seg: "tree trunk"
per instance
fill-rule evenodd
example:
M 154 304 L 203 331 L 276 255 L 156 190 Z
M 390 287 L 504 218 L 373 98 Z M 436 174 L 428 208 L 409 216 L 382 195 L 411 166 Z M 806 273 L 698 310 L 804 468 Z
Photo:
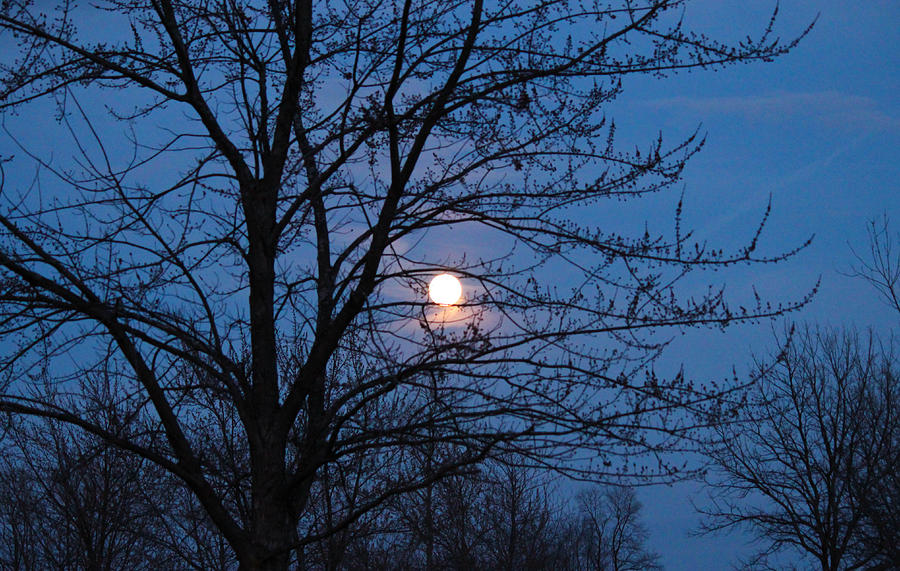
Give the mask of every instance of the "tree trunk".
M 292 550 L 296 537 L 296 524 L 292 516 L 287 498 L 283 497 L 283 473 L 259 474 L 258 472 L 253 475 L 251 544 L 249 555 L 240 559 L 240 571 L 286 571 L 289 567 Z

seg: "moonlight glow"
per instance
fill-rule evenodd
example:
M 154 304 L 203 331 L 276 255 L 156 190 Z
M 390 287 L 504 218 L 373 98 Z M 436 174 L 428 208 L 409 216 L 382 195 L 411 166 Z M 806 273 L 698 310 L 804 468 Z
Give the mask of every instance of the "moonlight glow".
M 432 301 L 440 305 L 445 306 L 452 305 L 459 301 L 462 293 L 462 288 L 458 279 L 450 274 L 440 274 L 432 279 L 429 286 L 429 294 Z

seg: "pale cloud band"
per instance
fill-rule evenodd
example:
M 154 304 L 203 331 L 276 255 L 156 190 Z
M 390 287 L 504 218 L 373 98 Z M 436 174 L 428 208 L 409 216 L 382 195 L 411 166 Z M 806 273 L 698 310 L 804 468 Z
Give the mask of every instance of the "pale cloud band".
M 843 125 L 855 128 L 894 130 L 900 127 L 900 119 L 882 110 L 878 102 L 870 97 L 830 90 L 818 92 L 778 92 L 761 95 L 698 97 L 680 96 L 643 101 L 640 105 L 659 110 L 701 110 L 705 113 L 736 114 L 773 120 L 788 117 L 814 117 L 827 124 L 837 126 Z

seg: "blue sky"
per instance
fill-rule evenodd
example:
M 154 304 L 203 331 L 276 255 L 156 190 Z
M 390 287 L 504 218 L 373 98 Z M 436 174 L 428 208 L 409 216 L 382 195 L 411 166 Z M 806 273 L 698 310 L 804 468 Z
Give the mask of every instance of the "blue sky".
M 738 241 L 750 236 L 771 195 L 774 209 L 762 245 L 772 252 L 789 249 L 815 234 L 812 245 L 788 262 L 731 275 L 725 280 L 731 291 L 739 293 L 753 284 L 783 300 L 803 293 L 821 277 L 821 290 L 811 303 L 789 319 L 836 325 L 872 326 L 884 332 L 896 329 L 898 318 L 886 310 L 866 283 L 840 274 L 854 262 L 849 246 L 865 249 L 865 221 L 886 213 L 900 231 L 900 160 L 899 58 L 900 3 L 885 0 L 864 2 L 802 0 L 781 2 L 781 36 L 789 38 L 819 14 L 817 25 L 795 51 L 772 63 L 735 67 L 714 73 L 687 74 L 659 82 L 646 77 L 631 81 L 613 111 L 618 126 L 638 139 L 652 137 L 661 128 L 664 134 L 688 133 L 700 123 L 709 140 L 703 152 L 692 160 L 685 174 L 685 215 L 699 233 L 715 243 Z M 651 529 L 651 542 L 668 570 L 723 569 L 739 555 L 751 553 L 743 535 L 690 538 L 686 532 L 697 524 L 689 498 L 702 502 L 703 494 L 695 484 L 641 489 L 646 521 Z M 727 377 L 733 364 L 741 373 L 755 353 L 765 353 L 777 323 L 764 323 L 716 332 L 695 332 L 675 340 L 662 366 L 683 362 L 689 375 Z M 689 16 L 719 37 L 760 28 L 772 2 L 709 1 L 690 7 Z

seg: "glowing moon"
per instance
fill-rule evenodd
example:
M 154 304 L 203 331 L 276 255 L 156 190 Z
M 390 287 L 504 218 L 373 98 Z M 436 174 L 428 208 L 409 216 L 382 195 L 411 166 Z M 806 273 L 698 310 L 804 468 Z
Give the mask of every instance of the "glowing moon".
M 447 306 L 452 305 L 458 302 L 462 293 L 462 288 L 459 280 L 455 277 L 449 274 L 440 274 L 432 279 L 429 286 L 429 295 L 433 302 L 443 306 Z

